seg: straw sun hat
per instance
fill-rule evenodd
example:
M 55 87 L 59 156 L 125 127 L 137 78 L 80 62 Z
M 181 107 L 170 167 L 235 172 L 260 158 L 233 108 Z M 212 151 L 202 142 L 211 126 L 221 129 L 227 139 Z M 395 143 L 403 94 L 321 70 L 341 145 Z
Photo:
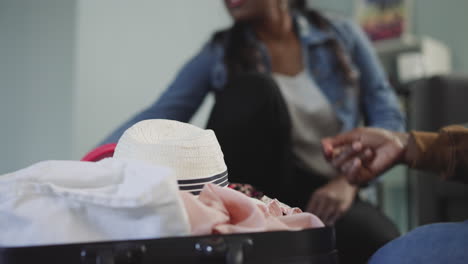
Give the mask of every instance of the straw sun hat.
M 213 183 L 224 187 L 228 185 L 227 168 L 225 164 L 222 152 L 216 137 L 212 130 L 205 130 L 189 124 L 176 121 L 160 119 L 153 119 L 139 122 L 127 129 L 119 140 L 114 153 L 114 158 L 121 158 L 145 161 L 160 166 L 167 167 L 173 169 L 178 181 L 179 189 L 183 191 L 188 191 L 196 195 L 198 195 L 206 183 Z

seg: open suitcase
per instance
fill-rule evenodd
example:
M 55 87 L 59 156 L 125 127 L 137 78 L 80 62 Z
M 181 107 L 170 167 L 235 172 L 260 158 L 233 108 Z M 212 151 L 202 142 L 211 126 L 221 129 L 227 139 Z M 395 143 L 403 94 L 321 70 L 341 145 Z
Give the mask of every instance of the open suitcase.
M 337 264 L 337 252 L 335 248 L 334 230 L 330 228 L 319 228 L 299 231 L 289 231 L 220 235 L 200 236 L 124 241 L 72 244 L 43 246 L 0 248 L 0 264 L 28 264 L 37 263 L 60 264 L 114 264 L 195 263 L 280 263 Z
M 245 263 L 253 263 L 334 264 L 338 263 L 334 230 L 333 228 L 326 227 L 294 231 L 283 231 L 221 235 L 195 236 L 137 240 L 67 244 L 23 247 L 0 247 L 0 264 L 31 264 L 36 263 L 59 264 L 119 264 L 174 263 L 226 263 L 230 264 Z M 100 147 L 90 152 L 81 160 L 88 161 L 96 161 L 113 155 L 115 144 L 108 144 Z

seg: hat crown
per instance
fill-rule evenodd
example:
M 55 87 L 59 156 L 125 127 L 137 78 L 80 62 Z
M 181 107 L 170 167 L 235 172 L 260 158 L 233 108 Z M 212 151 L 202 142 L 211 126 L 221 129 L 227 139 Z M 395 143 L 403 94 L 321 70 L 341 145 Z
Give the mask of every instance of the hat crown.
M 189 124 L 170 120 L 154 119 L 152 120 L 145 120 L 135 124 L 124 132 L 117 145 L 114 154 L 114 158 L 121 158 L 139 160 L 145 161 L 155 165 L 168 167 L 174 170 L 177 179 L 182 190 L 186 189 L 195 193 L 201 190 L 202 186 L 199 184 L 216 181 L 217 184 L 227 186 L 227 177 L 222 180 L 220 179 L 224 177 L 213 177 L 219 175 L 226 174 L 227 168 L 224 162 L 223 154 L 213 130 L 205 130 Z M 192 187 L 182 188 L 182 182 L 187 182 L 191 182 Z

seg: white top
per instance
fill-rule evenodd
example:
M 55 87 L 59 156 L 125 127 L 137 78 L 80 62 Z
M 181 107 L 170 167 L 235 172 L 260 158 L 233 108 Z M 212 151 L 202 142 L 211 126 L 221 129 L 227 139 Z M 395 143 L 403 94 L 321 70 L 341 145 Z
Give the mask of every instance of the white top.
M 278 85 L 287 105 L 292 125 L 292 140 L 294 153 L 305 168 L 318 174 L 329 178 L 335 176 L 337 172 L 324 160 L 320 141 L 322 138 L 336 135 L 341 130 L 341 123 L 338 119 L 333 109 L 318 87 L 314 80 L 309 75 L 305 70 L 294 76 L 289 76 L 277 73 L 273 73 L 273 77 Z

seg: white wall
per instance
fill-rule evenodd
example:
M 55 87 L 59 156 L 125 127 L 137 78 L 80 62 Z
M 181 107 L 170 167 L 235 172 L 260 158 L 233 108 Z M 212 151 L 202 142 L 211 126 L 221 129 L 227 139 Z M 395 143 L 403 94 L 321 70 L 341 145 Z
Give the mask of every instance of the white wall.
M 307 3 L 309 7 L 319 9 L 337 15 L 342 15 L 345 17 L 350 17 L 354 14 L 355 10 L 354 6 L 357 1 L 355 0 L 307 0 Z
M 73 85 L 74 49 L 75 1 L 53 0 L 0 0 L 0 174 L 21 168 L 41 160 L 50 159 L 65 159 L 71 157 L 72 91 Z
M 209 38 L 214 31 L 229 25 L 230 21 L 221 0 L 188 1 L 184 0 L 0 0 L 0 174 L 19 169 L 38 161 L 50 159 L 78 159 L 120 123 L 158 97 L 174 77 L 177 71 Z M 201 125 L 209 112 L 206 107 L 194 122 Z
M 77 53 L 76 87 L 74 97 L 74 138 L 76 139 L 73 152 L 75 157 L 79 157 L 94 146 L 119 124 L 155 100 L 174 78 L 179 68 L 201 48 L 215 30 L 228 26 L 230 21 L 221 0 L 204 0 L 200 1 L 172 0 L 82 0 L 78 2 Z M 209 110 L 205 108 L 195 122 L 202 125 Z

